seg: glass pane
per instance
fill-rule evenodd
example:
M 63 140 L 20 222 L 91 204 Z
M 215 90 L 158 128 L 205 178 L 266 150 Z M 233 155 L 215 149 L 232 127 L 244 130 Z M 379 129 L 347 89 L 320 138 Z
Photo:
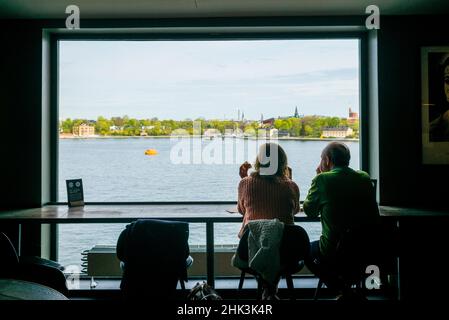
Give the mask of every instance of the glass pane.
M 110 273 L 111 275 L 120 276 L 120 269 L 115 254 L 115 250 L 118 238 L 121 232 L 125 228 L 126 224 L 59 224 L 58 262 L 64 266 L 72 272 L 81 271 L 86 271 L 82 259 L 87 256 L 81 254 L 88 250 L 94 250 L 97 254 L 94 258 L 100 257 L 98 261 L 104 266 L 104 270 L 100 271 L 106 274 Z
M 252 132 L 259 137 L 263 134 L 277 140 L 286 151 L 293 176 L 300 188 L 301 200 L 305 199 L 323 148 L 332 139 L 344 140 L 351 150 L 351 167 L 359 169 L 359 39 L 287 40 L 176 41 L 59 41 L 59 104 L 60 126 L 59 153 L 59 201 L 67 201 L 65 180 L 83 178 L 85 201 L 137 201 L 236 201 L 239 180 L 238 169 L 243 160 L 254 161 L 258 146 L 265 140 L 256 140 Z M 106 225 L 64 225 L 60 227 L 60 259 L 62 263 L 79 265 L 80 252 L 103 242 L 114 245 L 121 226 Z M 222 224 L 215 227 L 215 245 L 236 244 L 228 236 L 237 234 L 240 224 Z M 193 245 L 205 236 L 204 226 L 192 229 L 190 241 Z M 170 135 L 181 130 L 189 136 L 175 139 Z M 314 239 L 320 232 L 311 231 Z
M 66 201 L 65 179 L 83 178 L 85 201 L 212 201 L 235 200 L 239 166 L 245 160 L 254 161 L 259 141 L 254 141 L 251 131 L 259 137 L 263 134 L 277 139 L 286 150 L 294 179 L 300 187 L 303 200 L 309 188 L 326 139 L 335 137 L 347 141 L 352 153 L 351 167 L 359 169 L 358 119 L 359 99 L 359 41 L 355 39 L 334 39 L 330 40 L 248 40 L 222 41 L 60 41 L 59 72 L 60 76 L 59 91 L 60 135 L 59 146 L 59 201 Z M 188 135 L 194 133 L 197 137 L 170 139 L 171 135 L 180 130 Z

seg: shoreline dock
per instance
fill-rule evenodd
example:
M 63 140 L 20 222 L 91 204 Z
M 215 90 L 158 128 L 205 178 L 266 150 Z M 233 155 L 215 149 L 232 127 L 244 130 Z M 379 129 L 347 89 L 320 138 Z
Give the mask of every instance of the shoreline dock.
M 267 140 L 290 141 L 347 141 L 358 142 L 360 139 L 350 138 L 333 138 L 301 137 L 276 137 L 278 138 L 270 137 L 265 138 L 263 137 L 234 137 L 230 136 L 220 137 L 221 136 L 210 138 L 212 137 L 198 136 L 200 135 L 178 136 L 169 136 L 165 135 L 161 136 L 114 136 L 111 135 L 107 136 L 86 136 L 60 135 L 59 138 L 63 140 L 66 139 L 159 139 L 182 138 L 204 138 L 205 140 L 222 139 L 230 139 L 253 140 Z

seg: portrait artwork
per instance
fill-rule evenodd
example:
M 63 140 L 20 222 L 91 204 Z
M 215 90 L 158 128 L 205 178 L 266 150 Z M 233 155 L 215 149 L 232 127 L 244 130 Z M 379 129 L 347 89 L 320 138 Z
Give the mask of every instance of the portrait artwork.
M 449 164 L 449 47 L 426 47 L 421 50 L 422 66 L 422 130 L 423 164 Z

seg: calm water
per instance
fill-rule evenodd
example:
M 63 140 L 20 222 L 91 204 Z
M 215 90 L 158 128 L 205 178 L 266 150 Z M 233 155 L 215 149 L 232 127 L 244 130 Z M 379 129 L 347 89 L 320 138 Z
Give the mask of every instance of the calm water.
M 67 201 L 65 179 L 83 178 L 85 201 L 235 201 L 237 197 L 237 186 L 239 181 L 238 170 L 241 162 L 245 160 L 252 162 L 255 158 L 258 142 L 252 140 L 230 139 L 220 140 L 182 139 L 178 141 L 161 138 L 120 138 L 116 139 L 61 139 L 59 145 L 59 201 Z M 97 244 L 105 244 L 114 245 L 125 224 L 68 224 L 59 226 L 59 259 L 62 264 L 80 264 L 81 252 Z M 304 200 L 319 161 L 321 151 L 327 143 L 326 141 L 279 141 L 280 145 L 285 149 L 293 172 L 293 179 L 299 184 L 301 194 L 300 199 Z M 240 224 L 216 224 L 215 241 L 218 244 L 236 244 Z M 190 224 L 190 244 L 205 244 L 205 226 L 201 224 Z M 352 154 L 351 166 L 359 169 L 359 142 L 347 142 Z M 307 230 L 312 240 L 318 239 L 321 229 L 319 223 L 306 223 L 302 226 Z M 175 163 L 181 159 L 193 161 L 194 156 L 202 155 L 202 163 L 192 164 Z M 150 148 L 158 150 L 157 156 L 145 156 L 144 151 Z

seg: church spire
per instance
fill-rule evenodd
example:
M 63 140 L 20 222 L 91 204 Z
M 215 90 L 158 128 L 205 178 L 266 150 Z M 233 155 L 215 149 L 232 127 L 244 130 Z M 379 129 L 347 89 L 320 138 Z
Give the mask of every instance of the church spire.
M 294 117 L 297 118 L 299 118 L 299 115 L 297 106 L 296 105 L 295 110 Z

